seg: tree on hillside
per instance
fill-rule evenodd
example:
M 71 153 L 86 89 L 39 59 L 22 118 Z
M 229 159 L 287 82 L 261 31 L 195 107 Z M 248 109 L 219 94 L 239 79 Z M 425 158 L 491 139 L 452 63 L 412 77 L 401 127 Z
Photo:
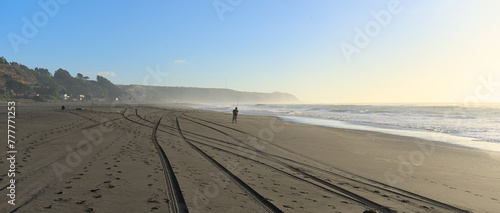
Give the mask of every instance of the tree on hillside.
M 123 94 L 123 91 L 107 79 L 101 76 L 97 75 L 97 85 L 108 91 L 108 96 L 117 97 L 118 97 Z
M 39 85 L 40 83 L 43 87 L 47 87 L 51 89 L 49 90 L 42 89 L 42 92 L 40 92 L 40 89 L 35 88 L 35 91 L 40 94 L 44 93 L 45 94 L 49 94 L 55 97 L 59 96 L 58 95 L 58 91 L 59 92 L 65 88 L 58 83 L 56 81 L 49 71 L 46 69 L 38 67 L 34 69 L 34 75 Z M 45 92 L 48 91 L 50 92 Z
M 16 62 L 10 62 L 10 65 L 14 67 L 19 67 L 19 64 Z
M 63 69 L 59 68 L 59 69 L 55 71 L 54 76 L 54 78 L 58 81 L 62 81 L 72 79 L 72 78 L 71 74 L 67 71 Z
M 46 75 L 51 76 L 51 74 L 48 70 L 48 69 L 41 68 L 35 67 L 34 71 L 43 75 Z
M 82 80 L 77 78 L 73 78 L 70 73 L 66 70 L 60 68 L 54 72 L 54 78 L 58 84 L 62 85 L 72 96 L 79 95 L 88 95 L 87 91 L 89 86 L 87 83 Z
M 87 80 L 90 78 L 87 76 L 83 76 L 83 74 L 79 73 L 78 72 L 77 77 L 78 79 Z
M 2 56 L 1 58 L 0 56 L 0 64 L 9 64 L 6 59 Z
M 109 80 L 99 75 L 97 75 L 96 79 L 99 84 L 102 85 L 112 84 Z

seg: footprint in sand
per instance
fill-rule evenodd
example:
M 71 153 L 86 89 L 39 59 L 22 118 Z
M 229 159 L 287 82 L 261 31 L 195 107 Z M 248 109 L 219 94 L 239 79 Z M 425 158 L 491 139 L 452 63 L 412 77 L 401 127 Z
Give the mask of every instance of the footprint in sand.
M 314 202 L 317 202 L 317 200 L 313 199 L 306 198 L 306 200 L 310 200 Z
M 161 203 L 159 201 L 152 199 L 154 198 L 150 198 L 146 201 L 149 203 Z

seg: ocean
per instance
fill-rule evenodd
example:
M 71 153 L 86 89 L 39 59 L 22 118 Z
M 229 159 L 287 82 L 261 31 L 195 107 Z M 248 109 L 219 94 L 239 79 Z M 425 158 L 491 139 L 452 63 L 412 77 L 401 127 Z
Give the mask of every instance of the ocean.
M 258 104 L 254 105 L 238 105 L 239 113 L 244 114 L 265 115 L 276 116 L 287 121 L 315 125 L 340 128 L 373 131 L 397 135 L 413 137 L 442 142 L 484 150 L 500 152 L 500 104 L 482 104 L 478 106 L 462 106 L 458 104 L 419 104 L 397 105 L 316 105 L 304 104 L 282 105 L 275 104 L 271 105 Z M 235 106 L 231 105 L 203 105 L 195 108 L 226 112 L 232 112 Z

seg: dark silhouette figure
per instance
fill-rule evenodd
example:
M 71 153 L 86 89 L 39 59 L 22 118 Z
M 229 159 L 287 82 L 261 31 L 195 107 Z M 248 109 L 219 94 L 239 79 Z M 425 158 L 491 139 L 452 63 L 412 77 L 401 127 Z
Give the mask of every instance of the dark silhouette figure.
M 233 111 L 233 116 L 232 123 L 236 123 L 234 122 L 238 123 L 237 122 L 238 109 L 236 106 L 235 109 Z
M 61 110 L 65 110 L 65 106 L 63 106 L 62 105 Z

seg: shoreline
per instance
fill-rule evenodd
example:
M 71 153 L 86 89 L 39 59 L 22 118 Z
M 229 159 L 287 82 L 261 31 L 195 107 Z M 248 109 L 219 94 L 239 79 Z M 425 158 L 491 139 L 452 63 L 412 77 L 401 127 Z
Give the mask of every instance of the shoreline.
M 322 118 L 303 116 L 281 115 L 251 113 L 247 113 L 247 115 L 255 115 L 279 117 L 281 119 L 291 122 L 309 125 L 319 126 L 343 129 L 348 129 L 366 131 L 377 132 L 387 134 L 410 137 L 411 138 L 417 138 L 425 140 L 434 141 L 468 148 L 478 150 L 494 152 L 500 152 L 500 143 L 484 141 L 473 138 L 453 135 L 451 134 L 418 129 L 408 129 L 400 127 L 387 127 L 375 125 L 350 123 L 348 121 L 344 121 L 332 119 Z M 226 112 L 221 110 L 209 109 L 208 110 L 216 112 Z M 190 106 L 195 109 L 202 109 L 201 106 Z
M 465 148 L 469 148 L 473 150 L 477 150 L 489 152 L 500 152 L 500 143 L 481 141 L 476 139 L 451 135 L 444 133 L 424 131 L 424 130 L 389 128 L 378 127 L 376 126 L 352 124 L 344 124 L 338 125 L 334 123 L 340 122 L 344 123 L 346 122 L 334 120 L 291 116 L 276 116 L 289 122 L 298 123 L 309 125 L 327 127 L 341 129 L 346 129 L 364 131 L 381 133 L 425 140 L 447 144 L 451 146 L 457 146 Z M 309 121 L 307 120 L 317 120 L 320 122 Z M 346 126 L 344 127 L 337 127 L 339 126 Z

